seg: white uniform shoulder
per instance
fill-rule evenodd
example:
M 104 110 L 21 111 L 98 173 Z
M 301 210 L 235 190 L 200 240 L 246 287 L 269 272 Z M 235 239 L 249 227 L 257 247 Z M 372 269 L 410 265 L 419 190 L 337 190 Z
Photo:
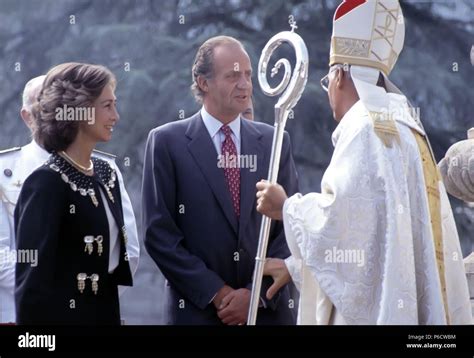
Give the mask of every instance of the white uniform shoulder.
M 5 150 L 0 150 L 0 156 L 3 156 L 9 154 L 15 153 L 21 151 L 22 147 L 12 147 L 14 148 L 3 149 Z
M 0 182 L 4 180 L 12 180 L 15 175 L 17 171 L 17 167 L 22 154 L 22 147 L 15 147 L 7 149 L 0 151 Z

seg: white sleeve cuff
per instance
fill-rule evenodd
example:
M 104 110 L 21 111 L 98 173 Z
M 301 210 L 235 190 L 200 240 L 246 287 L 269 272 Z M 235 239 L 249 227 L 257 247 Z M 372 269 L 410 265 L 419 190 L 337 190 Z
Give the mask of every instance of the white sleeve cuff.
M 301 283 L 302 277 L 301 279 L 302 267 L 303 263 L 301 259 L 297 259 L 292 256 L 289 256 L 288 258 L 284 260 L 286 266 L 288 270 L 293 282 L 298 290 L 299 292 L 300 290 Z

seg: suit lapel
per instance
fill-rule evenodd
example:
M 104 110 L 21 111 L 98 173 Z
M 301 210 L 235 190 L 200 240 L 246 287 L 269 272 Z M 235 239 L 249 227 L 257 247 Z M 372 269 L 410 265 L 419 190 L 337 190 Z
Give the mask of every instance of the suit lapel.
M 186 136 L 191 139 L 188 145 L 188 149 L 195 160 L 218 202 L 226 217 L 236 234 L 238 234 L 238 221 L 233 209 L 232 200 L 225 178 L 223 168 L 218 168 L 217 153 L 215 147 L 203 122 L 199 112 L 191 118 L 190 123 L 186 132 Z
M 251 171 L 250 167 L 241 168 L 240 174 L 241 178 L 241 187 L 240 191 L 241 195 L 240 205 L 240 228 L 242 229 L 247 223 L 256 200 L 256 183 L 261 179 L 266 178 L 266 173 L 263 173 L 264 170 L 265 154 L 261 139 L 262 135 L 260 131 L 252 124 L 243 118 L 241 121 L 241 153 L 247 161 L 256 157 L 256 161 L 254 165 L 256 165 L 255 171 Z

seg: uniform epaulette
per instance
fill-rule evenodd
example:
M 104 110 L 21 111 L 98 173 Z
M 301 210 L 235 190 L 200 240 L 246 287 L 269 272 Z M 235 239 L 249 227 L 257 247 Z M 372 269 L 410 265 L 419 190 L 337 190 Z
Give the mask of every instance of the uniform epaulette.
M 9 148 L 4 150 L 0 150 L 0 155 L 12 152 L 19 151 L 23 148 L 19 147 L 12 147 L 14 148 Z
M 117 157 L 117 156 L 106 152 L 95 149 L 93 150 L 93 154 L 95 154 L 99 155 L 104 156 L 111 159 L 116 159 Z

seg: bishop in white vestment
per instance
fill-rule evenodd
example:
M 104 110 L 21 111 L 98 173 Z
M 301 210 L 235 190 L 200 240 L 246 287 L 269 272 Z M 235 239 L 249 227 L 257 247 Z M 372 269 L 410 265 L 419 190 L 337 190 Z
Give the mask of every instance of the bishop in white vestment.
M 370 1 L 346 1 L 336 9 L 331 46 L 330 71 L 321 83 L 329 93 L 329 101 L 338 125 L 332 136 L 335 151 L 321 182 L 321 193 L 297 194 L 287 199 L 282 187 L 263 181 L 257 184 L 257 210 L 273 219 L 283 219 L 286 237 L 292 255 L 285 260 L 269 258 L 265 265 L 264 274 L 273 276 L 275 283 L 266 294 L 272 296 L 280 286 L 291 279 L 300 291 L 298 324 L 376 324 L 417 325 L 471 324 L 472 318 L 468 289 L 457 231 L 446 191 L 442 182 L 425 132 L 416 112 L 405 97 L 387 78 L 403 47 L 404 35 L 403 15 L 398 0 L 374 0 Z

